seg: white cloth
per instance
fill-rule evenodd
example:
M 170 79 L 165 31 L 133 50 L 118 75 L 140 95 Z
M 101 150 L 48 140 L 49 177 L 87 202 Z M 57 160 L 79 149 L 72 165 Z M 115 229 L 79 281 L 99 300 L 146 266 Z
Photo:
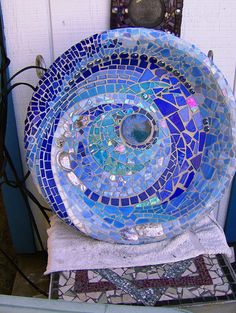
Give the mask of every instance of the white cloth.
M 51 227 L 48 231 L 48 264 L 45 274 L 49 274 L 53 272 L 74 270 L 89 269 L 114 268 L 140 266 L 159 264 L 174 262 L 194 257 L 203 254 L 224 254 L 230 257 L 231 251 L 226 242 L 225 236 L 222 229 L 210 214 L 201 219 L 196 225 L 194 231 L 190 230 L 172 239 L 154 243 L 141 245 L 130 245 L 114 244 L 96 240 L 83 235 L 67 225 L 54 215 L 51 220 Z

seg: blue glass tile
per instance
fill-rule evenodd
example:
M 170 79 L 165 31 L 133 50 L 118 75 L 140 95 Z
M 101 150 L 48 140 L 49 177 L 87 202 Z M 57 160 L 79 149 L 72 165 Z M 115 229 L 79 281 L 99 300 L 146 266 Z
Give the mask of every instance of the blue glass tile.
M 111 199 L 111 204 L 117 206 L 119 205 L 119 199 Z
M 184 190 L 180 188 L 177 188 L 175 192 L 170 198 L 171 199 L 175 198 L 176 197 L 177 197 L 184 192 Z
M 151 187 L 146 190 L 146 191 L 149 196 L 153 195 L 155 193 L 155 189 L 152 187 Z
M 183 162 L 185 155 L 183 152 L 179 151 L 178 152 L 178 164 L 181 166 Z
M 216 136 L 211 134 L 207 134 L 206 137 L 206 141 L 205 145 L 208 147 L 209 146 L 211 146 L 216 142 L 217 138 Z
M 143 201 L 147 199 L 148 197 L 148 195 L 144 192 L 138 195 L 138 197 L 141 198 L 139 199 Z
M 156 104 L 158 108 L 164 116 L 167 116 L 171 114 L 172 113 L 177 111 L 177 108 L 169 103 L 163 100 L 158 98 L 159 99 L 155 99 L 154 101 Z
M 123 228 L 124 226 L 125 225 L 117 221 L 115 221 L 114 224 L 115 227 L 119 228 Z
M 164 99 L 174 104 L 176 104 L 175 97 L 171 94 L 164 94 L 163 97 Z
M 180 137 L 180 135 L 173 135 L 172 137 L 176 144 L 177 142 L 178 144 Z
M 152 72 L 148 69 L 147 69 L 142 73 L 144 74 L 140 77 L 139 82 L 147 81 L 152 79 L 154 76 Z
M 191 141 L 191 137 L 187 134 L 184 132 L 183 131 L 183 135 L 185 139 L 187 144 L 189 144 Z
M 180 88 L 176 88 L 168 91 L 171 93 L 177 94 L 181 94 L 181 89 Z
M 185 129 L 183 124 L 180 118 L 178 113 L 175 113 L 173 114 L 169 117 L 173 124 L 177 127 L 179 131 L 184 131 L 184 129 Z
M 211 179 L 215 171 L 215 168 L 214 168 L 208 164 L 203 163 L 201 166 L 201 169 L 205 178 L 207 179 Z
M 179 113 L 179 114 L 181 118 L 184 122 L 188 122 L 190 118 L 189 115 L 189 111 L 188 107 L 184 107 L 186 108 L 181 109 Z
M 129 204 L 129 199 L 127 198 L 123 198 L 125 199 L 121 199 L 121 205 L 124 206 L 128 206 Z
M 193 120 L 189 120 L 191 121 L 187 124 L 186 129 L 191 132 L 195 132 L 196 130 L 196 128 Z
M 165 57 L 169 57 L 170 55 L 170 50 L 168 49 L 163 49 L 161 52 L 162 56 Z
M 184 188 L 188 188 L 190 184 L 194 177 L 194 173 L 192 172 L 191 172 L 188 177 L 186 182 L 184 186 L 186 187 Z
M 90 195 L 92 191 L 89 189 L 85 189 L 87 190 L 83 193 L 87 196 L 89 196 Z
M 201 163 L 201 158 L 202 156 L 200 155 L 202 154 L 198 155 L 190 160 L 192 161 L 191 162 L 195 169 L 197 170 L 199 167 Z
M 187 159 L 191 158 L 193 156 L 192 151 L 187 145 L 186 149 L 186 153 Z
M 153 88 L 154 93 L 158 94 L 162 91 L 163 91 L 164 88 Z
M 105 211 L 109 214 L 116 214 L 116 207 L 112 206 L 105 206 Z
M 120 210 L 124 216 L 129 216 L 134 210 L 134 208 L 129 206 L 128 207 L 124 207 L 120 208 Z
M 202 132 L 201 131 L 200 136 L 199 151 L 202 151 L 204 146 L 206 134 Z
M 158 194 L 160 194 L 160 198 L 164 201 L 165 201 L 165 199 L 169 197 L 171 194 L 171 193 L 167 191 L 163 191 Z
M 198 77 L 198 76 L 202 76 L 202 72 L 200 71 L 198 67 L 193 67 L 192 72 L 193 76 Z
M 172 191 L 173 189 L 172 182 L 170 179 L 165 186 L 165 189 L 169 191 Z
M 147 62 L 142 61 L 139 63 L 139 67 L 142 68 L 146 68 L 148 64 Z
M 178 148 L 184 148 L 185 146 L 184 142 L 182 138 L 181 137 L 177 145 Z
M 104 197 L 104 195 L 101 200 L 103 202 L 101 203 L 108 204 L 110 199 L 108 197 Z
M 112 219 L 105 217 L 104 220 L 105 221 L 110 224 L 112 224 L 113 223 L 113 219 Z

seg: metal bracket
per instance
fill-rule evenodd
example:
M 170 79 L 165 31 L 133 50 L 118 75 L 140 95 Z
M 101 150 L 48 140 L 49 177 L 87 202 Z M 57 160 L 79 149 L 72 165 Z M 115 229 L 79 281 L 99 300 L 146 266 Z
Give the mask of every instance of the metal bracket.
M 46 65 L 46 63 L 42 55 L 37 55 L 35 61 L 35 65 L 39 67 L 46 68 L 47 68 Z M 43 76 L 45 72 L 41 69 L 36 69 L 36 74 L 38 78 L 42 78 L 42 76 Z
M 213 59 L 214 55 L 213 54 L 213 50 L 209 50 L 207 55 L 211 62 L 213 62 Z

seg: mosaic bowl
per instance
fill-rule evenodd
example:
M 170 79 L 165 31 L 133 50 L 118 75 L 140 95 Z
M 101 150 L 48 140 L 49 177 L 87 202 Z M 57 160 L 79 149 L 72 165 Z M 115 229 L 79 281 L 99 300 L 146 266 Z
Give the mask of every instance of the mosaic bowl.
M 25 130 L 25 144 L 28 166 L 40 191 L 54 212 L 67 223 L 93 238 L 117 243 L 132 244 L 148 243 L 173 237 L 194 226 L 197 220 L 214 208 L 228 185 L 235 171 L 235 101 L 228 85 L 221 73 L 203 53 L 194 46 L 166 33 L 144 28 L 128 28 L 109 31 L 88 38 L 73 46 L 58 58 L 51 66 L 40 81 L 28 108 Z

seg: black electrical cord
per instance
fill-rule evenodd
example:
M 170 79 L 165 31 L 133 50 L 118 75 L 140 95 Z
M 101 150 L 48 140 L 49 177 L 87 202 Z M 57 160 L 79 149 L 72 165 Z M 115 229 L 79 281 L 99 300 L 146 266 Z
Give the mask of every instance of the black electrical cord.
M 45 251 L 41 237 L 38 230 L 36 222 L 30 207 L 28 201 L 27 197 L 23 191 L 19 188 L 24 201 L 28 212 L 32 222 L 34 231 L 35 231 L 36 236 L 39 242 L 40 246 L 42 250 L 42 251 L 46 252 Z M 9 186 L 11 186 L 11 182 L 10 184 L 6 182 Z
M 30 171 L 27 172 L 22 181 L 19 180 L 19 176 L 18 179 L 18 183 L 15 181 L 10 181 L 7 177 L 5 172 L 3 170 L 2 172 L 2 177 L 4 177 L 4 181 L 3 181 L 0 183 L 0 188 L 1 186 L 1 185 L 6 184 L 11 187 L 16 188 L 23 188 L 28 197 L 38 206 L 40 210 L 46 211 L 48 212 L 52 212 L 51 209 L 48 208 L 43 206 L 34 195 L 25 185 L 25 183 L 27 179 L 30 175 L 31 174 Z M 18 171 L 14 170 L 14 173 L 17 174 L 17 172 Z M 11 163 L 12 168 L 13 167 L 13 163 Z M 49 222 L 49 220 L 47 217 L 47 221 Z M 8 152 L 8 156 L 9 158 L 9 154 Z M 7 162 L 4 163 L 7 164 Z M 7 160 L 7 157 L 6 158 Z M 5 170 L 5 167 L 4 168 Z M 45 217 L 46 219 L 46 216 Z
M 0 183 L 0 188 L 1 190 L 1 186 L 5 184 L 13 188 L 18 188 L 18 187 L 15 183 L 14 181 L 3 179 L 5 180 Z
M 33 227 L 35 231 L 36 236 L 39 242 L 40 246 L 43 251 L 45 250 L 40 236 L 34 216 L 29 205 L 27 196 L 38 206 L 45 219 L 46 219 L 48 224 L 50 224 L 50 221 L 48 216 L 45 211 L 46 208 L 43 207 L 36 198 L 25 186 L 20 180 L 14 165 L 12 161 L 9 153 L 5 145 L 3 147 L 4 155 L 6 162 L 4 163 L 9 165 L 15 178 L 15 183 L 14 185 L 11 181 L 9 184 L 9 182 L 4 168 L 2 172 L 5 181 L 9 186 L 14 187 L 18 187 L 20 191 L 24 201 L 29 214 L 32 221 Z
M 48 216 L 44 213 L 44 211 L 48 211 L 50 212 L 51 210 L 41 205 L 40 203 L 34 195 L 27 189 L 25 185 L 21 183 L 19 179 L 18 180 L 16 185 L 20 188 L 23 188 L 26 193 L 31 200 L 37 205 L 44 216 L 48 223 L 50 223 L 49 220 Z M 7 91 L 7 95 L 8 94 L 16 87 L 20 85 L 25 85 L 31 87 L 34 91 L 37 89 L 30 84 L 26 83 L 17 83 L 13 85 L 12 85 L 10 89 Z M 9 153 L 7 153 L 7 158 L 9 163 L 11 160 Z M 3 142 L 5 142 L 5 131 L 4 134 Z M 6 147 L 4 147 L 3 150 L 6 154 Z M 11 167 L 13 168 L 14 166 L 12 162 L 11 163 Z M 14 172 L 16 176 L 17 174 L 16 169 Z M 30 173 L 26 173 L 27 177 L 28 177 Z M 20 74 L 21 72 L 22 71 L 17 72 Z M 12 76 L 15 77 L 16 75 L 16 74 Z M 6 161 L 4 165 L 6 166 Z M 3 169 L 0 171 L 3 172 Z M 30 67 L 27 68 L 31 68 L 31 65 Z
M 27 172 L 24 177 L 22 182 L 25 183 L 28 178 L 30 175 L 30 171 L 27 171 Z
M 48 216 L 43 209 L 42 209 L 40 204 L 39 201 L 34 197 L 32 193 L 28 192 L 28 191 L 24 185 L 21 182 L 19 178 L 16 170 L 12 161 L 10 157 L 10 155 L 6 147 L 5 146 L 5 151 L 6 159 L 12 171 L 14 176 L 15 176 L 16 184 L 21 192 L 23 197 L 26 195 L 32 196 L 32 202 L 33 201 L 37 204 L 41 212 L 45 218 L 48 223 L 49 225 L 50 223 L 50 221 Z M 27 202 L 28 204 L 28 201 L 24 201 Z M 34 200 L 33 200 L 34 198 L 36 199 Z M 27 197 L 26 198 L 27 200 Z M 30 211 L 31 213 L 31 210 Z
M 43 70 L 47 70 L 46 69 L 34 66 L 30 66 L 20 70 L 15 74 L 7 81 L 7 69 L 10 63 L 10 59 L 7 58 L 6 53 L 4 46 L 4 38 L 3 33 L 2 22 L 0 18 L 0 54 L 1 58 L 0 75 L 0 85 L 1 89 L 0 98 L 0 176 L 2 180 L 0 183 L 0 188 L 4 183 L 13 188 L 19 188 L 20 192 L 22 196 L 29 214 L 36 236 L 43 251 L 45 251 L 37 226 L 35 219 L 32 212 L 28 201 L 28 197 L 38 206 L 41 212 L 49 224 L 49 218 L 45 211 L 49 209 L 43 207 L 32 193 L 26 188 L 25 183 L 30 174 L 29 172 L 24 176 L 23 180 L 20 179 L 16 169 L 8 151 L 5 144 L 6 133 L 8 112 L 8 96 L 13 89 L 21 85 L 25 85 L 29 87 L 34 91 L 38 89 L 28 83 L 20 82 L 8 87 L 8 84 L 18 75 L 26 70 L 33 68 L 39 68 Z M 0 247 L 0 251 L 26 280 L 29 284 L 41 293 L 48 297 L 48 295 L 46 292 L 34 284 L 21 270 L 8 254 Z M 7 172 L 6 170 L 7 164 L 13 174 L 14 179 L 9 180 L 7 176 Z
M 27 195 L 37 206 L 43 210 L 48 212 L 52 212 L 51 209 L 48 208 L 41 205 L 39 201 L 37 199 L 29 189 L 27 189 L 23 183 L 26 181 L 24 180 L 21 182 L 21 187 L 24 188 L 25 191 Z M 10 180 L 4 175 L 4 179 L 1 183 L 0 181 L 0 187 L 5 184 L 13 188 L 19 188 L 20 186 L 19 186 L 20 184 L 17 184 L 16 181 Z M 27 173 L 27 174 L 29 173 L 30 174 L 29 170 Z
M 22 82 L 18 82 L 20 83 L 16 83 L 11 86 L 7 91 L 7 95 L 16 87 L 22 85 L 28 86 L 29 87 L 34 91 L 35 91 L 38 89 L 32 85 L 28 83 Z
M 7 82 L 7 84 L 8 84 L 17 76 L 23 72 L 30 69 L 40 69 L 46 71 L 47 71 L 47 69 L 39 66 L 28 66 L 26 67 L 25 67 L 20 70 L 13 75 Z
M 48 297 L 48 293 L 39 287 L 28 278 L 15 262 L 0 246 L 0 251 L 6 258 L 11 264 L 19 273 L 32 287 L 43 295 L 47 297 Z
M 42 213 L 44 215 L 43 211 L 52 212 L 51 209 L 48 208 L 41 205 L 40 203 L 30 190 L 25 187 L 25 185 L 22 185 L 22 187 L 29 198 L 35 203 Z M 45 218 L 49 224 L 50 224 L 49 220 L 46 214 L 45 217 Z M 19 185 L 18 186 L 19 188 Z

